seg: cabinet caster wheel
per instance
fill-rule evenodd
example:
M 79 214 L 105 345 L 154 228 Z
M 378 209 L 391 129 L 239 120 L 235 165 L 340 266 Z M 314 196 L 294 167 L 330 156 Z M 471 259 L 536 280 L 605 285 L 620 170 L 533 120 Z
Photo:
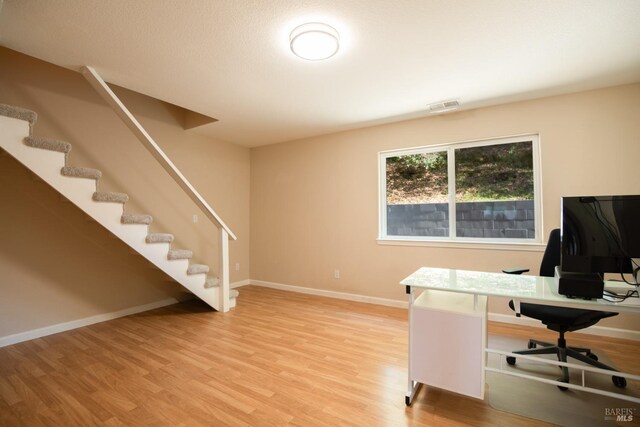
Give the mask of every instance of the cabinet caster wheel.
M 568 389 L 568 387 L 560 386 L 556 386 L 562 391 L 567 391 Z M 557 381 L 564 382 L 568 383 L 569 381 L 561 377 L 562 378 L 558 378 Z
M 612 376 L 612 381 L 615 386 L 619 388 L 625 388 L 627 384 L 626 377 Z
M 529 341 L 527 347 L 529 349 L 535 349 L 537 347 L 536 343 L 535 343 L 531 341 Z
M 598 358 L 596 354 L 590 352 L 586 354 L 586 356 L 595 361 L 598 361 Z
M 507 356 L 506 359 L 508 365 L 515 365 L 516 363 L 516 358 L 512 356 Z

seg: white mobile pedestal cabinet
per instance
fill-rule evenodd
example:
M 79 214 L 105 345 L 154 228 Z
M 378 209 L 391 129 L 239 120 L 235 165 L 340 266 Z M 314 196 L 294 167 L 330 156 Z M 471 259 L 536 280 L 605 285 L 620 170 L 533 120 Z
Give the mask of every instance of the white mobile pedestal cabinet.
M 409 348 L 410 353 L 409 374 L 410 383 L 416 382 L 455 392 L 480 399 L 484 398 L 486 346 L 487 297 L 460 293 L 432 290 L 424 290 L 410 307 Z

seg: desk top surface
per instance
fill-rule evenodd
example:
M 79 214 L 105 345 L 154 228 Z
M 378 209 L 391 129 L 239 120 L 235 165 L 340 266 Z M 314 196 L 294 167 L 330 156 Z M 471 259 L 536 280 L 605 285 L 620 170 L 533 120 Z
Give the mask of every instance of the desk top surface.
M 557 305 L 589 309 L 595 309 L 611 311 L 627 311 L 640 312 L 640 298 L 630 298 L 623 302 L 612 302 L 601 299 L 595 300 L 572 299 L 558 293 L 554 278 L 528 275 L 511 275 L 503 273 L 494 273 L 449 269 L 423 267 L 418 270 L 400 282 L 401 285 L 424 289 L 430 289 L 479 295 L 498 296 L 511 298 L 526 302 L 537 302 L 550 305 Z M 604 285 L 608 288 L 614 286 L 619 289 L 624 283 L 606 281 Z M 630 291 L 632 286 L 626 285 Z

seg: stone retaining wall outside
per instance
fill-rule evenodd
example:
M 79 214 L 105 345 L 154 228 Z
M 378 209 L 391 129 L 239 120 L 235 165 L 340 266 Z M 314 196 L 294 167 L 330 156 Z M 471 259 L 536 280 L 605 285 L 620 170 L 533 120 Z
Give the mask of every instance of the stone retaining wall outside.
M 473 202 L 456 203 L 456 221 L 457 237 L 514 238 L 535 238 L 535 228 L 534 205 L 533 200 L 521 200 L 517 201 Z M 387 210 L 387 236 L 427 236 L 444 237 L 449 236 L 449 215 L 447 203 L 432 203 L 430 204 L 418 204 L 388 205 Z

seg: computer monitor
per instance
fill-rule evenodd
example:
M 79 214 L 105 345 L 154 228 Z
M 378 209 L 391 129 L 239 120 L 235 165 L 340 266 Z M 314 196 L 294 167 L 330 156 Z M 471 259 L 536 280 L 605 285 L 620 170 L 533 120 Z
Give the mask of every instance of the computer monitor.
M 633 269 L 631 258 L 640 258 L 640 195 L 624 195 L 620 196 L 598 196 L 562 197 L 561 256 L 561 269 L 566 272 L 589 273 L 631 273 Z

